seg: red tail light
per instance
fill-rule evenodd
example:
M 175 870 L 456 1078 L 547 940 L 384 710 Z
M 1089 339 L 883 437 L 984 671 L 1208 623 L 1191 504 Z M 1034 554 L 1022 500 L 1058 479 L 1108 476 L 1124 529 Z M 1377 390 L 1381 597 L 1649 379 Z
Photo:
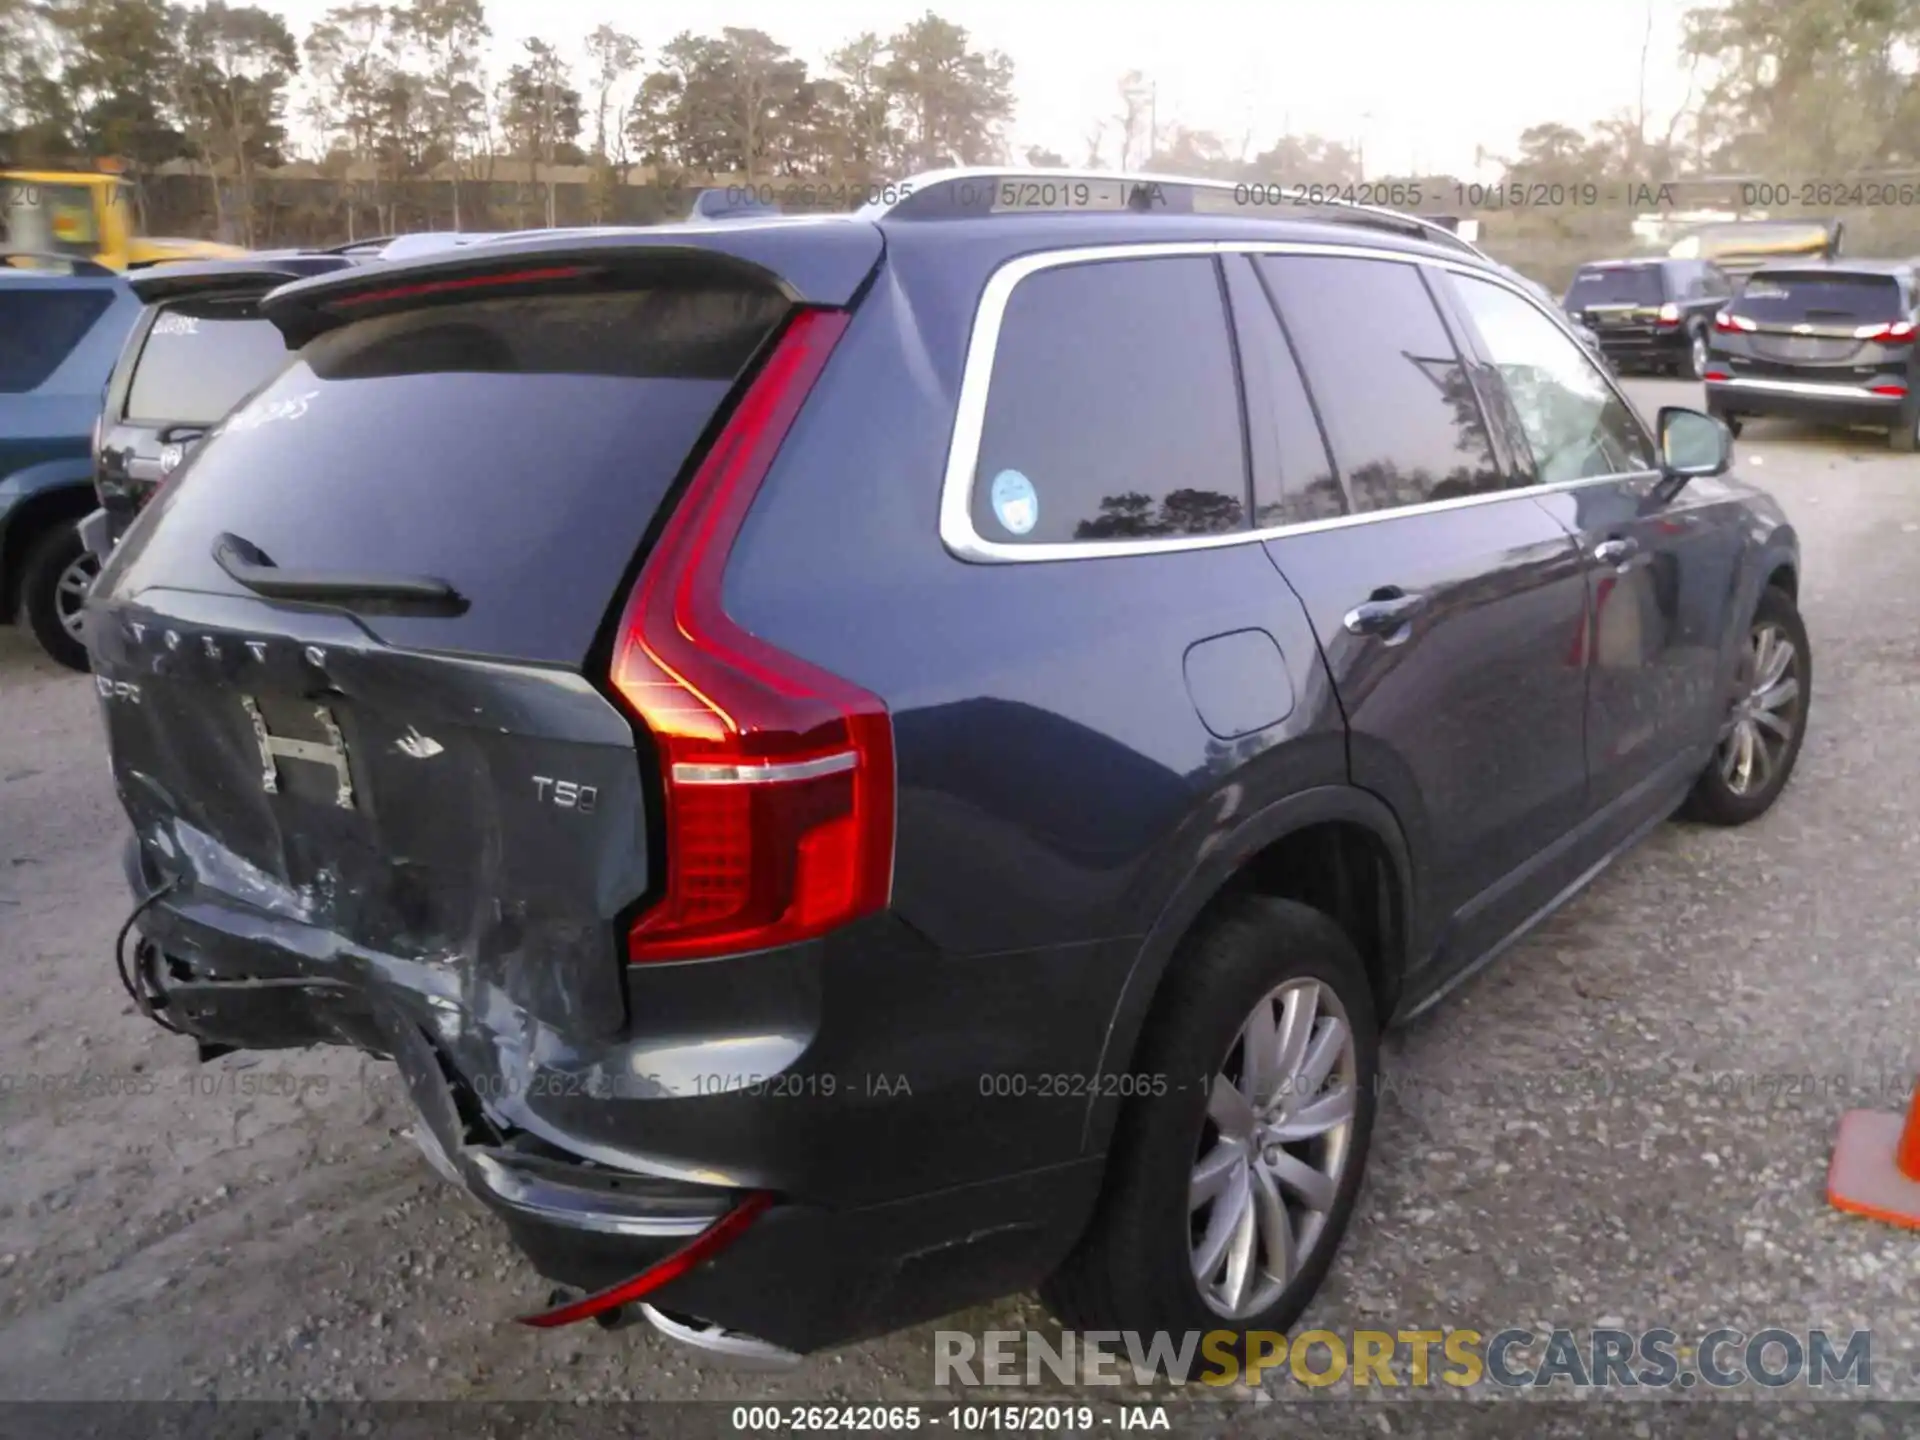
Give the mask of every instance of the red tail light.
M 1709 370 L 1703 373 L 1703 379 L 1708 382 L 1725 382 L 1732 378 L 1729 372 L 1718 370 Z
M 1724 309 L 1716 314 L 1713 328 L 1720 333 L 1750 333 L 1757 330 L 1757 323 L 1743 316 L 1738 316 Z
M 613 662 L 612 684 L 656 738 L 665 774 L 666 893 L 632 925 L 628 956 L 635 962 L 696 959 L 765 948 L 811 938 L 888 904 L 894 845 L 894 755 L 891 718 L 879 698 L 742 630 L 723 612 L 721 589 L 726 560 L 760 483 L 848 320 L 844 314 L 802 310 L 792 319 L 693 478 L 627 605 Z
M 331 302 L 331 308 L 337 309 L 457 291 L 518 285 L 545 283 L 579 277 L 586 272 L 576 266 L 558 266 L 405 284 L 345 295 Z
M 1678 324 L 1680 319 L 1680 311 L 1678 305 L 1670 302 L 1661 306 L 1657 314 L 1657 324 L 1662 327 L 1670 327 Z
M 1854 333 L 1854 338 L 1863 341 L 1876 341 L 1886 343 L 1910 343 L 1915 339 L 1916 327 L 1912 321 L 1900 321 L 1886 324 L 1861 326 Z
M 1905 385 L 1897 384 L 1885 384 L 1869 387 L 1872 394 L 1896 398 L 1906 396 L 1909 390 Z

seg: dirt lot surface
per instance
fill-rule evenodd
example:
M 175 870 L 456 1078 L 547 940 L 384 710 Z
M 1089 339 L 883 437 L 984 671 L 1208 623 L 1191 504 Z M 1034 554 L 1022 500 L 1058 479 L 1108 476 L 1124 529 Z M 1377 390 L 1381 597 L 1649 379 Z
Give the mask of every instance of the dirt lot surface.
M 1781 496 L 1804 536 L 1803 602 L 1817 657 L 1811 731 L 1793 786 L 1765 822 L 1736 833 L 1670 825 L 1448 1004 L 1387 1043 L 1388 1090 L 1360 1216 L 1310 1322 L 1328 1328 L 1668 1326 L 1685 1339 L 1718 1328 L 1871 1328 L 1873 1390 L 1920 1399 L 1920 1235 L 1840 1217 L 1823 1202 L 1824 1168 L 1844 1109 L 1898 1109 L 1920 1060 L 1920 819 L 1920 460 L 1893 456 L 1879 438 L 1752 425 L 1739 445 L 1742 472 Z M 768 1375 L 719 1371 L 644 1328 L 533 1333 L 507 1322 L 546 1293 L 496 1225 L 445 1188 L 417 1155 L 388 1067 L 341 1052 L 236 1056 L 199 1068 L 186 1044 L 138 1018 L 113 977 L 109 946 L 130 904 L 115 859 L 122 832 L 88 680 L 40 661 L 20 633 L 0 630 L 0 1150 L 0 1399 L 933 1400 L 933 1330 L 1043 1326 L 1037 1302 L 1017 1298 Z M 1802 1389 L 1743 1408 L 1742 1433 L 1810 1433 Z M 1355 1433 L 1438 1433 L 1445 1414 L 1347 1405 Z M 1525 1433 L 1601 1433 L 1591 1404 L 1534 1411 Z M 1899 1434 L 1911 1420 L 1850 1405 L 1838 1433 Z M 1697 388 L 1649 381 L 1633 387 L 1641 404 L 1698 403 Z M 1276 1377 L 1273 1400 L 1300 1401 L 1301 1387 Z M 1260 1431 L 1281 1434 L 1281 1410 L 1265 1409 Z

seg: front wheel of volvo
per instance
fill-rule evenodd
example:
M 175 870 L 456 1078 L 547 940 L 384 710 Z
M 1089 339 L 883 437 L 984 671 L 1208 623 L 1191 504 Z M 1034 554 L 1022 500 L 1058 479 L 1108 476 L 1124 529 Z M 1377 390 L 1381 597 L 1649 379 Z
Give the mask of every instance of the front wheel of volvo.
M 1136 1075 L 1142 1083 L 1118 1121 L 1103 1193 L 1087 1233 L 1041 1294 L 1069 1328 L 1172 1332 L 1176 1348 L 1187 1331 L 1285 1331 L 1300 1316 L 1326 1276 L 1356 1203 L 1373 1124 L 1378 1052 L 1373 1002 L 1362 961 L 1345 934 L 1325 915 L 1294 902 L 1244 896 L 1230 903 L 1176 956 L 1143 1041 Z
M 1681 813 L 1687 818 L 1725 826 L 1745 824 L 1765 813 L 1783 790 L 1793 770 L 1804 739 L 1811 691 L 1811 651 L 1805 628 L 1794 601 L 1780 588 L 1765 589 L 1748 629 L 1734 677 L 1734 693 L 1710 762 L 1698 779 Z

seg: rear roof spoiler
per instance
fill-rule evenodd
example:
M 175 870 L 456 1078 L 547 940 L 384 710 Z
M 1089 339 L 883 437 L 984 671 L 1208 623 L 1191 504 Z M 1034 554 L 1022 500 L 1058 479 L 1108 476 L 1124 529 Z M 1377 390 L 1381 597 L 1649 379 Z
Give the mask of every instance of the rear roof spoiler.
M 351 267 L 352 260 L 332 254 L 318 254 L 310 256 L 279 257 L 272 260 L 214 260 L 165 263 L 129 277 L 129 282 L 137 297 L 146 304 L 232 288 L 273 288 L 292 281 Z
M 645 274 L 646 270 L 701 266 L 744 282 L 772 286 L 794 304 L 843 307 L 855 298 L 880 259 L 884 243 L 876 226 L 850 221 L 828 223 L 783 219 L 737 221 L 726 225 L 667 226 L 513 237 L 370 266 L 359 266 L 281 287 L 267 298 L 262 309 L 295 347 L 354 316 L 340 311 L 343 303 L 388 292 L 423 296 L 493 282 L 566 278 L 552 272 L 576 269 L 588 275 L 603 270 Z

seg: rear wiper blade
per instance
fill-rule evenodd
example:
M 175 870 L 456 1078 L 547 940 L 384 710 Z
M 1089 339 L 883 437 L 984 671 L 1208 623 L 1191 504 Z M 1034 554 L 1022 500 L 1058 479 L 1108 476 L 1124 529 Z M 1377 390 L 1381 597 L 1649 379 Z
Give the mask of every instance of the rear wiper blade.
M 449 615 L 463 613 L 470 603 L 446 581 L 432 577 L 386 575 L 340 571 L 308 571 L 280 568 L 255 545 L 236 535 L 221 533 L 214 538 L 211 557 L 227 575 L 253 592 L 271 598 L 343 605 L 349 608 L 395 607 Z

